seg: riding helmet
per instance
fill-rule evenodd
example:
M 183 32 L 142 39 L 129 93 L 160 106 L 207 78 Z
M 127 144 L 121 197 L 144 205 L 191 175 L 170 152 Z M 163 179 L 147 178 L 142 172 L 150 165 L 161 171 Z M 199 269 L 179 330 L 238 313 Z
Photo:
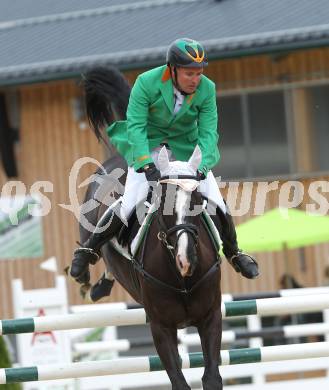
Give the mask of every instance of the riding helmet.
M 207 58 L 203 46 L 198 42 L 194 40 L 187 38 L 181 38 L 174 41 L 169 47 L 167 54 L 167 64 L 176 67 L 191 67 L 202 68 L 208 65 Z

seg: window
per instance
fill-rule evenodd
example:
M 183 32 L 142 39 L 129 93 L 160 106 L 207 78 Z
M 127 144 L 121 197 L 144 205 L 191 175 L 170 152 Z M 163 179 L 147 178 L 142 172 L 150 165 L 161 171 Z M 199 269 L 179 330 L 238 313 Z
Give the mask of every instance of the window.
M 328 151 L 329 141 L 329 86 L 309 87 L 310 95 L 310 105 L 312 120 L 312 128 L 314 137 L 313 140 L 313 149 L 314 169 L 322 171 L 329 169 L 329 155 Z
M 283 90 L 271 92 L 253 93 L 236 96 L 220 97 L 218 101 L 219 121 L 219 130 L 220 136 L 219 147 L 221 154 L 221 161 L 215 170 L 215 174 L 224 178 L 238 178 L 286 174 L 290 172 L 289 159 L 289 149 L 288 144 Z
M 241 105 L 239 96 L 233 96 L 219 99 L 218 106 L 219 126 L 218 124 L 219 134 L 219 148 L 221 156 L 220 162 L 215 171 L 217 176 L 221 175 L 224 177 L 244 177 L 246 174 L 245 166 L 247 158 L 246 148 L 244 146 L 244 141 Z
M 281 174 L 285 174 L 289 173 L 289 157 L 285 117 L 284 100 L 283 91 L 258 94 L 252 94 L 248 96 L 248 104 L 251 151 L 250 155 L 251 159 L 251 171 L 253 176 L 264 176 Z

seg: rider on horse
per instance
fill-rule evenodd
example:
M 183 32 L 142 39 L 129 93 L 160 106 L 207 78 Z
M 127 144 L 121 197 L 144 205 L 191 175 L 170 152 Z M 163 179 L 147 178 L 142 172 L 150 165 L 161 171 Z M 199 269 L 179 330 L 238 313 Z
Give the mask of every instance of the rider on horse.
M 173 159 L 187 162 L 197 144 L 202 150 L 202 161 L 199 167 L 200 191 L 208 200 L 216 205 L 216 214 L 213 218 L 223 243 L 223 251 L 230 264 L 245 277 L 251 279 L 258 276 L 258 264 L 252 257 L 242 252 L 238 247 L 235 227 L 211 170 L 219 160 L 217 123 L 216 90 L 215 84 L 203 74 L 203 68 L 208 65 L 204 49 L 197 41 L 183 38 L 172 42 L 167 53 L 167 64 L 142 73 L 137 79 L 131 92 L 127 113 L 127 121 L 117 121 L 107 129 L 110 140 L 124 157 L 129 165 L 124 194 L 122 198 L 120 212 L 111 207 L 105 212 L 87 241 L 79 248 L 75 250 L 70 272 L 72 277 L 78 280 L 87 272 L 90 264 L 95 264 L 100 256 L 100 250 L 104 243 L 115 236 L 130 216 L 138 202 L 146 198 L 150 184 L 156 182 L 160 177 L 160 173 L 154 162 L 161 146 L 165 144 Z

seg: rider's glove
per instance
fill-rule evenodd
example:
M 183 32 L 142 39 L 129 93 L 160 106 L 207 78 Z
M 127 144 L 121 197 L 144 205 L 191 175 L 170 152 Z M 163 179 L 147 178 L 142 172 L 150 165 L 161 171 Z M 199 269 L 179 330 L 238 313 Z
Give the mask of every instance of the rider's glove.
M 197 178 L 200 182 L 201 181 L 206 179 L 206 176 L 202 171 L 198 170 L 197 173 Z
M 154 163 L 149 163 L 137 171 L 140 172 L 144 172 L 147 180 L 149 182 L 154 182 L 158 181 L 161 177 L 160 171 L 157 169 Z

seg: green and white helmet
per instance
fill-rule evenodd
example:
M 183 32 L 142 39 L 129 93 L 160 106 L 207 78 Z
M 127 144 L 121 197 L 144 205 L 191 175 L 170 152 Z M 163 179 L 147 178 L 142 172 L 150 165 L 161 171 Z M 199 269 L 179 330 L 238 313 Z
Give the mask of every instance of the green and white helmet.
M 169 47 L 167 54 L 167 64 L 176 67 L 191 67 L 202 68 L 208 65 L 208 63 L 204 48 L 199 42 L 188 38 L 181 38 L 174 41 Z

